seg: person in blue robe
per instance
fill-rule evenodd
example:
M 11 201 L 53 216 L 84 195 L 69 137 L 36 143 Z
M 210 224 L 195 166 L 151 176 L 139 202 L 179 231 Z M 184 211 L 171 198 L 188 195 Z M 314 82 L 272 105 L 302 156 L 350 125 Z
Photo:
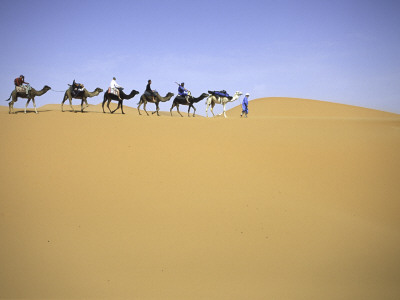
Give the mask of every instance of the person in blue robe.
M 248 111 L 248 97 L 251 96 L 247 92 L 242 102 L 242 112 L 240 116 L 241 118 L 243 115 L 244 114 L 247 119 Z
M 189 96 L 188 98 L 189 92 L 185 87 L 184 89 L 184 82 L 183 82 L 179 85 L 178 90 L 178 94 L 183 97 L 185 97 L 185 98 L 189 105 L 190 104 L 189 101 Z

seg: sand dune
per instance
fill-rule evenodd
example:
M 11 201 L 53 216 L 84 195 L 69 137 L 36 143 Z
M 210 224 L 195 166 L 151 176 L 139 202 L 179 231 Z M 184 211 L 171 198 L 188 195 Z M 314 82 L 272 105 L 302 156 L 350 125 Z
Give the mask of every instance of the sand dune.
M 263 98 L 250 101 L 249 107 L 250 111 L 249 117 L 292 117 L 321 118 L 398 118 L 397 114 L 354 106 L 336 103 L 332 103 L 324 101 L 294 98 L 272 97 L 268 98 Z M 231 110 L 230 113 L 236 116 L 240 116 L 241 108 L 238 106 Z
M 249 119 L 240 119 L 240 106 L 228 111 L 229 118 L 180 118 L 175 111 L 172 119 L 166 111 L 159 117 L 138 116 L 136 108 L 125 107 L 126 114 L 103 114 L 99 105 L 89 107 L 86 113 L 61 112 L 59 104 L 40 107 L 38 113 L 8 115 L 8 108 L 0 108 L 1 139 L 0 158 L 1 169 L 0 214 L 0 298 L 57 299 L 107 298 L 138 299 L 400 299 L 400 261 L 400 192 L 398 185 L 400 166 L 400 115 L 344 105 L 304 99 L 265 98 L 251 101 Z

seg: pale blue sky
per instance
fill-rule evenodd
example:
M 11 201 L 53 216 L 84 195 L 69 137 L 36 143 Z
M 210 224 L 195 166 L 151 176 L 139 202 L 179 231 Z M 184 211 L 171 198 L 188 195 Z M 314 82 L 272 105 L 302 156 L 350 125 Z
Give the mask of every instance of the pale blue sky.
M 13 79 L 23 73 L 33 87 L 40 89 L 46 84 L 57 90 L 64 90 L 73 79 L 84 84 L 91 91 L 98 87 L 107 88 L 113 76 L 129 91 L 133 88 L 143 93 L 148 79 L 153 79 L 152 87 L 164 95 L 168 92 L 177 92 L 175 81 L 184 82 L 195 96 L 210 90 L 226 89 L 231 95 L 237 90 L 251 93 L 251 99 L 276 96 L 306 98 L 336 102 L 400 113 L 400 1 L 317 0 L 299 1 L 290 0 L 236 1 L 182 1 L 178 0 L 160 1 L 84 1 L 6 1 L 2 0 L 0 14 L 1 53 L 0 68 L 0 81 L 2 85 L 2 98 L 7 99 L 13 88 Z M 50 92 L 36 100 L 39 106 L 49 103 L 61 103 L 63 93 Z M 101 103 L 102 95 L 88 101 L 92 104 Z M 137 97 L 125 103 L 136 108 Z M 197 104 L 198 112 L 204 114 L 204 104 Z M 161 109 L 169 110 L 171 103 L 161 104 Z M 22 107 L 25 101 L 19 101 L 17 107 Z

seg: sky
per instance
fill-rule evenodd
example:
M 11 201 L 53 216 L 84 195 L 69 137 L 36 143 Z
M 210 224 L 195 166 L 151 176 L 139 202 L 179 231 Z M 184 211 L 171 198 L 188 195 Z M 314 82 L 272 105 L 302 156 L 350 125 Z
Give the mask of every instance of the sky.
M 189 1 L 173 0 L 89 1 L 1 0 L 0 21 L 0 68 L 1 98 L 7 99 L 14 88 L 13 79 L 22 74 L 35 90 L 49 84 L 55 91 L 65 91 L 73 80 L 83 83 L 90 92 L 99 87 L 105 90 L 114 76 L 127 93 L 134 89 L 143 94 L 148 79 L 152 79 L 152 87 L 164 96 L 169 92 L 177 93 L 177 82 L 183 82 L 195 97 L 209 90 L 225 90 L 232 95 L 237 91 L 250 94 L 250 100 L 265 97 L 286 97 L 303 98 L 335 102 L 400 113 L 400 0 L 330 0 L 263 0 L 259 1 L 215 0 Z M 61 92 L 50 91 L 35 100 L 38 106 L 61 103 L 63 96 Z M 123 104 L 136 108 L 139 97 L 137 96 Z M 89 104 L 102 103 L 102 95 L 88 99 Z M 204 115 L 204 101 L 196 105 L 197 112 Z M 171 102 L 160 104 L 161 110 L 169 110 Z M 14 107 L 24 107 L 25 101 L 20 99 Z M 228 109 L 240 104 L 241 99 L 228 105 Z M 221 112 L 223 107 L 216 107 L 215 112 Z M 73 100 L 73 104 L 80 104 L 79 100 Z M 153 110 L 154 103 L 147 106 Z M 4 100 L 0 105 L 8 105 Z

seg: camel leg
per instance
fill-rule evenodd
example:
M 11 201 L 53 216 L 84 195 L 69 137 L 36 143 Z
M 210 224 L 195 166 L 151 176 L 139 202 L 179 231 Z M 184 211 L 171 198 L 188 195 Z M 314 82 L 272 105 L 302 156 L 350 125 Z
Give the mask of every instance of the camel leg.
M 105 103 L 107 100 L 108 99 L 104 99 L 102 103 L 102 108 L 104 114 L 105 112 L 104 107 Z
M 18 96 L 15 96 L 15 98 L 13 98 L 10 104 L 11 108 L 11 112 L 12 114 L 16 114 L 15 110 L 14 109 L 14 103 L 17 102 L 18 98 Z
M 151 113 L 153 114 L 157 113 L 158 116 L 158 112 L 157 107 L 158 106 L 156 102 L 154 102 L 154 103 L 156 107 L 155 111 Z
M 115 110 L 111 111 L 109 107 L 108 107 L 111 113 L 114 113 L 119 107 L 120 106 L 118 102 L 117 108 Z
M 139 101 L 138 107 L 138 111 L 139 115 L 141 115 L 140 111 L 140 107 L 142 103 Z
M 143 107 L 144 110 L 149 117 L 148 111 L 147 113 L 146 106 L 147 102 L 144 102 Z
M 226 106 L 225 108 L 226 104 L 225 102 L 223 105 L 223 114 L 225 118 L 227 118 L 226 113 Z
M 120 101 L 119 105 L 121 108 L 122 114 L 125 114 L 123 110 L 123 103 L 124 102 Z M 117 107 L 117 109 L 118 109 L 118 108 Z
M 172 111 L 175 106 L 175 103 L 173 103 L 170 109 L 170 113 L 172 117 Z
M 159 114 L 159 102 L 154 103 L 156 104 L 156 110 L 157 116 L 161 116 Z
M 85 104 L 86 105 L 84 109 L 88 107 L 89 106 L 87 100 L 87 98 L 83 99 L 83 100 Z
M 118 110 L 121 106 L 121 101 L 118 101 L 118 104 L 116 109 L 111 112 L 112 113 L 113 113 Z
M 110 98 L 107 102 L 107 108 L 109 109 L 110 113 L 113 113 L 115 111 L 111 111 L 110 106 L 111 100 Z
M 215 116 L 214 112 L 213 114 L 213 109 L 215 105 L 215 102 L 212 102 L 211 104 L 210 111 L 212 112 L 213 116 L 214 118 Z
M 87 98 L 82 98 L 81 105 L 81 111 L 83 114 L 83 110 L 89 106 L 87 102 Z M 85 102 L 85 107 L 83 107 L 83 105 Z
M 64 104 L 67 99 L 66 95 L 65 95 L 61 104 L 61 111 L 64 112 L 63 107 Z
M 193 104 L 192 103 L 189 105 L 188 112 L 188 117 L 190 117 L 190 110 L 192 107 L 194 111 L 193 116 L 194 118 L 195 116 L 195 112 L 196 110 Z
M 15 101 L 14 100 L 11 104 L 12 112 L 14 115 L 16 113 L 14 109 L 14 105 Z
M 9 104 L 9 114 L 15 113 L 14 112 L 13 106 L 14 102 L 12 99 L 11 102 Z
M 26 103 L 24 112 L 26 115 L 27 109 L 27 107 L 31 99 L 29 97 Z
M 75 112 L 75 111 L 72 105 L 72 98 L 69 98 L 69 100 L 70 106 L 72 111 Z
M 206 108 L 206 117 L 208 117 L 208 109 L 210 104 L 208 100 L 207 99 Z
M 180 113 L 179 108 L 179 104 L 177 104 L 176 107 L 177 107 L 177 111 L 182 118 L 184 116 Z
M 35 110 L 36 115 L 38 112 L 36 106 L 35 100 L 36 99 L 32 98 L 32 102 Z
M 17 102 L 18 98 L 18 96 L 14 96 L 16 97 L 12 97 L 12 99 L 10 103 L 9 104 L 9 114 L 14 114 L 16 113 L 14 109 L 14 103 Z

